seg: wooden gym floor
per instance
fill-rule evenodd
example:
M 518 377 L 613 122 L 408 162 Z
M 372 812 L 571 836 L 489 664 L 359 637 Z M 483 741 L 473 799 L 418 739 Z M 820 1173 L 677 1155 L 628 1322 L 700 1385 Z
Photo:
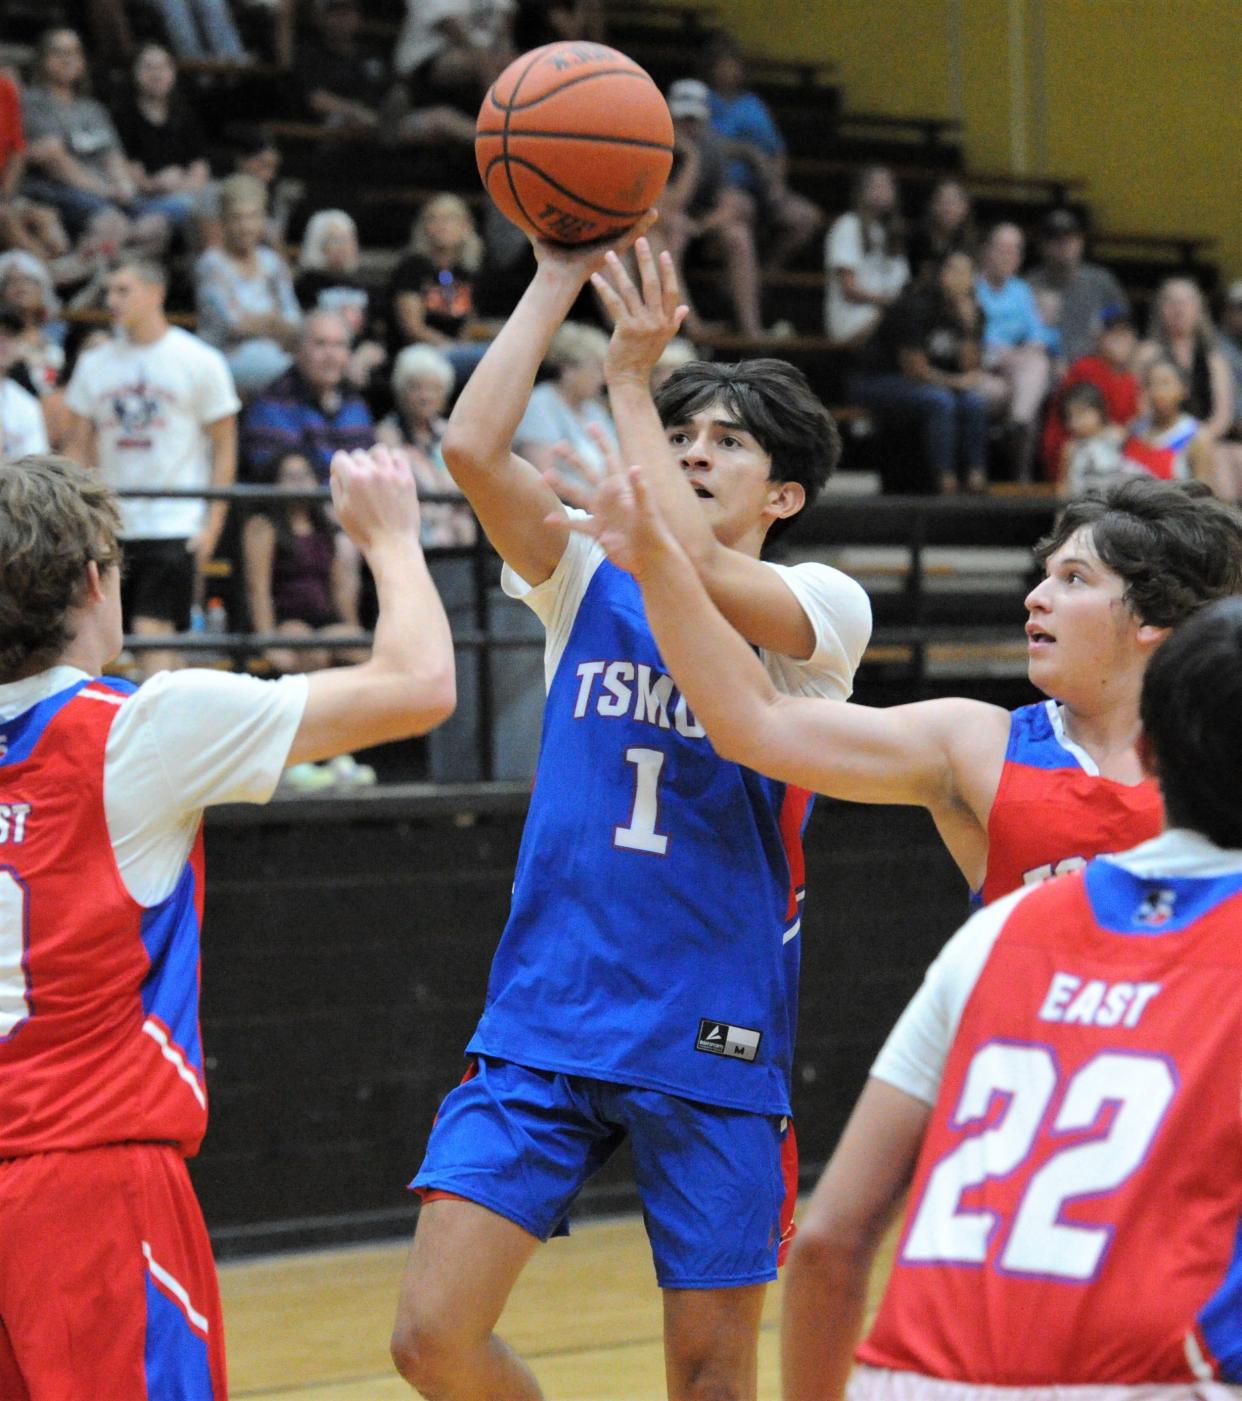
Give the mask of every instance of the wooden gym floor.
M 413 1394 L 394 1373 L 386 1351 L 407 1245 L 403 1243 L 271 1257 L 221 1267 L 232 1401 L 408 1401 Z M 665 1396 L 661 1336 L 661 1306 L 641 1221 L 637 1216 L 579 1226 L 568 1239 L 557 1240 L 537 1252 L 518 1284 L 498 1329 L 527 1359 L 551 1401 L 658 1401 Z M 778 1401 L 778 1333 L 780 1283 L 768 1290 L 760 1346 L 760 1401 Z

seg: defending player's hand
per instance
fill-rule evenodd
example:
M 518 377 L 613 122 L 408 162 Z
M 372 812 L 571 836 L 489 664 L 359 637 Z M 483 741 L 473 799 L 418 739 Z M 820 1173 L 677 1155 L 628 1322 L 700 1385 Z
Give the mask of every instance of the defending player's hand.
M 603 469 L 591 467 L 573 453 L 564 453 L 574 464 L 583 479 L 577 482 L 555 468 L 543 474 L 562 498 L 590 513 L 587 517 L 568 517 L 557 512 L 546 519 L 557 528 L 585 534 L 596 540 L 612 562 L 641 581 L 659 560 L 681 550 L 667 526 L 646 483 L 641 466 L 626 467 L 614 453 L 608 453 Z
M 639 278 L 637 286 L 621 260 L 612 250 L 606 255 L 604 270 L 592 273 L 591 282 L 615 324 L 605 360 L 605 374 L 610 383 L 627 376 L 640 379 L 644 384 L 669 341 L 677 334 L 690 309 L 682 300 L 671 255 L 666 250 L 656 257 L 647 238 L 639 237 L 634 246 Z
M 604 266 L 606 257 L 625 252 L 657 221 L 658 213 L 654 208 L 649 210 L 633 225 L 611 243 L 595 243 L 584 245 L 565 245 L 538 238 L 531 238 L 534 253 L 541 270 L 548 267 L 570 271 L 583 282 Z
M 402 453 L 378 444 L 369 450 L 339 451 L 332 457 L 330 478 L 332 497 L 337 518 L 350 539 L 366 554 L 382 541 L 390 538 L 417 545 L 419 540 L 420 512 L 416 484 L 409 464 Z

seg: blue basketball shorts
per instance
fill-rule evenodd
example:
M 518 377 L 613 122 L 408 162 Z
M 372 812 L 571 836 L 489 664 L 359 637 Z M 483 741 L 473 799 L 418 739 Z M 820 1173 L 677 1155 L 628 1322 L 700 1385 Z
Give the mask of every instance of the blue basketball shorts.
M 530 1068 L 481 1056 L 466 1079 L 446 1096 L 431 1132 L 425 1158 L 410 1186 L 424 1197 L 455 1196 L 477 1203 L 513 1222 L 540 1240 L 568 1232 L 567 1215 L 580 1190 L 628 1136 L 658 1284 L 669 1289 L 711 1289 L 764 1283 L 775 1279 L 783 1242 L 790 1236 L 797 1175 L 794 1135 L 787 1119 L 697 1103 L 662 1092 Z

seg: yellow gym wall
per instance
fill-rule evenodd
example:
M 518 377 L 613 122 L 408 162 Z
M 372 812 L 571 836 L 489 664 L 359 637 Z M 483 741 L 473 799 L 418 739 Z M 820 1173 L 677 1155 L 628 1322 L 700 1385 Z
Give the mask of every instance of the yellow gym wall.
M 1242 0 L 766 0 L 713 0 L 709 7 L 749 50 L 775 57 L 814 57 L 833 60 L 848 109 L 955 117 L 963 120 L 968 164 L 977 170 L 1083 176 L 1098 225 L 1109 231 L 1208 235 L 1218 239 L 1214 254 L 1226 276 L 1242 276 Z

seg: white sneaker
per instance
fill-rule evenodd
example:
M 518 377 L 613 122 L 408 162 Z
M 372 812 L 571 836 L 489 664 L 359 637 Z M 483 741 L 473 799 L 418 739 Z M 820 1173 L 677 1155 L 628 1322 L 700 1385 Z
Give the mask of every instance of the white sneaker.
M 333 783 L 342 787 L 364 787 L 376 785 L 377 777 L 374 768 L 365 764 L 359 764 L 351 754 L 342 754 L 329 761 L 324 767 L 329 772 Z
M 306 762 L 289 767 L 283 773 L 279 785 L 282 789 L 299 793 L 312 793 L 321 792 L 334 786 L 336 779 L 327 765 Z

